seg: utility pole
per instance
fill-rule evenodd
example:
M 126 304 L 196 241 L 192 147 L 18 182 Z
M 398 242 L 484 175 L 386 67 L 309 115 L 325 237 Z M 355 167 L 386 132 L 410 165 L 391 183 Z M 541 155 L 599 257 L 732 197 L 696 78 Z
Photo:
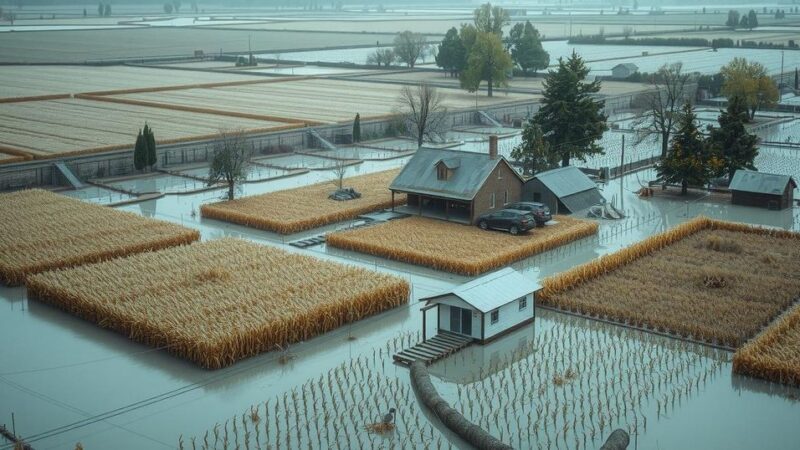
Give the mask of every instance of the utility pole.
M 781 70 L 780 75 L 779 90 L 783 88 L 784 84 L 784 50 L 782 50 L 781 53 Z
M 622 134 L 621 147 L 621 164 L 620 166 L 622 171 L 620 175 L 624 174 L 624 170 L 625 152 L 625 136 L 626 135 Z

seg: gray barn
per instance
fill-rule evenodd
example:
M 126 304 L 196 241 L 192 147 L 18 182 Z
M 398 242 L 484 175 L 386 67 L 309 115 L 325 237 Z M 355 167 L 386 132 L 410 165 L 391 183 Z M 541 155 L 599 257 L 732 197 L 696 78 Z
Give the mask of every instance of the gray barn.
M 585 174 L 575 166 L 569 166 L 542 172 L 537 174 L 525 184 L 523 191 L 523 200 L 541 202 L 548 206 L 552 212 L 562 214 L 579 212 L 604 202 L 605 200 L 598 190 L 596 184 Z
M 615 66 L 611 69 L 612 74 L 612 78 L 617 79 L 623 79 L 627 78 L 637 72 L 639 67 L 632 63 L 622 63 Z
M 732 194 L 732 203 L 738 205 L 753 206 L 776 210 L 786 209 L 792 207 L 794 189 L 798 186 L 791 176 L 766 173 L 741 169 L 736 171 L 729 187 Z

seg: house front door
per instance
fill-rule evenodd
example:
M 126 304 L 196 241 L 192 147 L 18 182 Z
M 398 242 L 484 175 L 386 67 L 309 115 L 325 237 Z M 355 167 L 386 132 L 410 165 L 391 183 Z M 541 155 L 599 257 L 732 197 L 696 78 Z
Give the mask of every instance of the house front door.
M 450 306 L 450 331 L 461 334 L 471 335 L 472 331 L 472 313 L 470 310 L 453 306 Z

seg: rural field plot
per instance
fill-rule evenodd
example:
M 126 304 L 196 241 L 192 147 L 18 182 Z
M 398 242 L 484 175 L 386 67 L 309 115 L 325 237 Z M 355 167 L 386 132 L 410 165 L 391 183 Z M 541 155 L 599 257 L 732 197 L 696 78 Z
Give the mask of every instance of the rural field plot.
M 229 73 L 217 73 L 205 71 L 173 70 L 168 69 L 125 66 L 50 66 L 5 66 L 0 73 L 0 86 L 4 86 L 0 94 L 0 98 L 26 97 L 47 95 L 74 94 L 89 92 L 170 86 L 233 82 L 256 80 L 261 78 Z
M 556 216 L 548 225 L 517 236 L 506 233 L 482 230 L 477 227 L 420 217 L 410 217 L 360 229 L 331 233 L 327 238 L 328 246 L 370 254 L 394 260 L 459 274 L 472 276 L 501 267 L 581 238 L 596 234 L 599 225 L 593 221 L 577 219 L 566 216 Z
M 112 179 L 100 180 L 99 184 L 134 194 L 159 193 L 168 194 L 193 192 L 203 190 L 209 187 L 207 183 L 198 179 L 161 173 L 157 173 L 150 176 L 119 179 Z
M 331 169 L 339 163 L 334 159 L 314 156 L 310 154 L 298 154 L 294 153 L 285 155 L 264 157 L 253 159 L 256 164 L 272 168 L 276 168 L 285 170 L 306 169 L 314 170 Z
M 25 190 L 0 195 L 0 258 L 0 281 L 5 284 L 16 285 L 23 283 L 29 275 L 43 271 L 89 263 L 189 243 L 199 239 L 199 232 L 166 222 L 144 218 L 138 215 L 95 205 L 43 190 Z
M 304 173 L 306 171 L 300 170 L 288 170 L 263 166 L 256 164 L 252 164 L 247 174 L 247 181 L 250 182 L 260 181 L 283 177 L 296 174 Z M 209 167 L 204 166 L 195 168 L 179 169 L 175 170 L 174 173 L 185 176 L 207 180 L 209 173 Z
M 354 189 L 361 194 L 360 198 L 344 201 L 331 200 L 327 196 L 337 189 L 333 181 L 233 200 L 203 205 L 200 212 L 204 218 L 217 219 L 241 225 L 284 234 L 289 234 L 355 218 L 362 214 L 392 207 L 392 197 L 388 187 L 399 171 L 390 170 L 343 179 L 343 187 Z M 406 197 L 398 195 L 395 199 L 396 206 L 405 203 Z
M 606 256 L 545 280 L 540 298 L 541 304 L 634 326 L 677 335 L 697 341 L 735 348 L 742 345 L 795 301 L 800 290 L 800 280 L 795 276 L 792 262 L 800 258 L 800 234 L 712 220 L 701 217 L 649 238 L 614 254 Z
M 797 305 L 782 318 L 772 324 L 760 335 L 736 352 L 733 359 L 733 369 L 735 373 L 753 376 L 776 382 L 788 384 L 800 387 L 800 305 Z
M 397 99 L 402 85 L 379 85 L 361 82 L 318 79 L 307 79 L 284 82 L 224 87 L 209 89 L 191 89 L 162 92 L 116 95 L 115 98 L 155 102 L 166 104 L 195 107 L 207 107 L 211 105 L 217 110 L 326 122 L 351 121 L 357 112 L 363 118 L 390 114 L 397 105 Z M 475 108 L 476 96 L 460 89 L 443 91 L 446 105 L 451 108 Z M 493 104 L 530 99 L 520 94 L 509 94 L 488 99 L 484 96 L 478 100 L 483 104 Z
M 316 336 L 343 325 L 403 304 L 409 299 L 409 285 L 404 279 L 326 261 L 236 239 L 220 239 L 66 270 L 43 273 L 30 278 L 28 289 L 31 297 L 56 306 L 85 319 L 124 334 L 132 339 L 154 347 L 166 347 L 170 352 L 206 368 L 216 369 L 230 365 L 238 360 Z
M 219 129 L 243 128 L 248 129 L 270 129 L 287 125 L 282 123 L 156 108 L 77 99 L 43 101 L 0 104 L 0 144 L 25 151 L 37 157 L 44 157 L 83 152 L 89 152 L 132 147 L 139 129 L 147 122 L 154 125 L 154 131 L 158 142 L 171 142 L 216 134 Z

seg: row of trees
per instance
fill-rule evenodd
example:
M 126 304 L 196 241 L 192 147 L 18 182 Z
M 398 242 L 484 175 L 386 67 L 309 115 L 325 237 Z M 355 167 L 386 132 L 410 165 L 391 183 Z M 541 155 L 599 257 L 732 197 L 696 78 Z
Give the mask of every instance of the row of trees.
M 758 154 L 757 137 L 746 130 L 745 125 L 749 113 L 744 100 L 739 97 L 734 97 L 728 102 L 727 109 L 721 113 L 718 119 L 719 127 L 709 127 L 705 135 L 701 133 L 696 124 L 696 118 L 693 107 L 689 102 L 685 103 L 678 120 L 676 133 L 672 141 L 667 157 L 662 159 L 656 166 L 657 173 L 665 182 L 680 184 L 682 196 L 686 194 L 689 186 L 704 186 L 714 178 L 724 176 L 731 180 L 735 171 L 742 168 L 755 170 L 754 161 Z
M 752 9 L 745 15 L 741 15 L 737 10 L 729 10 L 725 25 L 734 29 L 739 28 L 752 30 L 758 26 L 758 21 L 756 12 Z

